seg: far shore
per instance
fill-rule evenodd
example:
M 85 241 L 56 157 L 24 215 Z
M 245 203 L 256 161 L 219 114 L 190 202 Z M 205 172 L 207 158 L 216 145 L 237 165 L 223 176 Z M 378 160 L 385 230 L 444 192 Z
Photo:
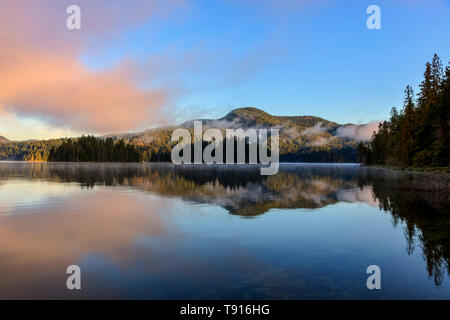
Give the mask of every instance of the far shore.
M 405 167 L 407 168 L 394 166 L 380 165 L 371 165 L 361 164 L 361 166 L 377 168 L 382 168 L 384 169 L 398 171 L 415 173 L 419 172 L 426 173 L 450 173 L 450 167 Z
M 401 190 L 405 190 L 423 192 L 433 192 L 441 194 L 448 194 L 450 197 L 450 172 L 449 168 L 404 168 L 375 165 L 369 165 L 358 163 L 324 163 L 302 162 L 280 162 L 281 165 L 309 165 L 324 166 L 328 165 L 333 166 L 355 166 L 384 170 L 392 173 L 393 183 L 395 183 L 395 187 Z M 70 162 L 48 161 L 37 161 L 9 160 L 0 160 L 2 163 L 40 163 L 63 164 L 144 164 L 158 165 L 159 164 L 172 164 L 172 162 Z M 229 166 L 230 164 L 215 164 L 213 166 Z M 242 167 L 249 164 L 232 164 L 230 165 L 238 165 Z M 262 164 L 250 164 L 251 166 L 258 166 Z M 183 166 L 196 165 L 194 164 L 184 164 Z
M 416 173 L 439 173 L 450 174 L 450 167 L 406 167 L 408 168 L 401 167 L 382 165 L 368 165 L 363 163 L 349 162 L 278 162 L 281 164 L 294 164 L 325 165 L 352 165 L 370 168 L 376 168 L 388 170 L 405 172 Z M 167 162 L 157 161 L 153 162 L 149 161 L 135 162 L 103 162 L 89 161 L 85 162 L 77 161 L 40 161 L 30 160 L 0 159 L 0 162 L 13 162 L 36 163 L 101 163 L 148 163 L 152 164 L 163 163 L 167 163 L 169 164 L 173 162 Z M 223 165 L 231 165 L 225 163 Z M 213 165 L 219 165 L 218 163 Z

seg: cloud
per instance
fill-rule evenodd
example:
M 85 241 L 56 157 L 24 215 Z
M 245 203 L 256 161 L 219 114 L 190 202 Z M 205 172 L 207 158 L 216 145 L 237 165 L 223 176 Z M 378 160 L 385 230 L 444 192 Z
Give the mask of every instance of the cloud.
M 190 13 L 191 4 L 186 0 L 157 1 L 131 0 L 125 4 L 118 0 L 79 0 L 75 3 L 80 6 L 82 19 L 81 30 L 73 31 L 66 29 L 66 8 L 74 2 L 67 0 L 2 0 L 0 4 L 0 42 L 2 46 L 0 53 L 0 110 L 21 117 L 32 117 L 51 127 L 69 129 L 74 132 L 106 133 L 122 131 L 138 131 L 158 125 L 172 123 L 180 94 L 224 89 L 241 83 L 265 67 L 268 61 L 280 55 L 282 45 L 278 43 L 278 33 L 271 34 L 262 41 L 257 41 L 237 56 L 231 51 L 219 49 L 202 41 L 194 44 L 188 49 L 181 49 L 173 43 L 139 62 L 134 61 L 128 56 L 106 69 L 91 70 L 79 57 L 102 57 L 102 49 L 121 40 L 127 30 L 146 24 L 152 19 L 179 23 L 180 14 Z M 19 135 L 17 131 L 5 135 Z M 206 75 L 208 82 L 200 81 Z M 256 59 L 254 52 L 258 52 Z
M 288 137 L 292 140 L 295 140 L 301 137 L 302 134 L 303 133 L 296 128 L 294 127 L 286 127 L 282 129 L 282 134 L 286 135 Z
M 310 143 L 313 146 L 322 146 L 330 144 L 330 143 L 336 139 L 335 137 L 324 137 L 322 136 L 317 138 Z
M 290 138 L 295 140 L 302 136 L 306 136 L 311 138 L 311 142 L 309 144 L 312 146 L 323 146 L 331 143 L 337 139 L 335 138 L 348 138 L 352 139 L 356 141 L 368 141 L 371 139 L 373 132 L 378 130 L 379 121 L 375 121 L 366 124 L 360 125 L 344 125 L 337 128 L 333 136 L 330 136 L 327 132 L 328 129 L 325 125 L 324 127 L 322 122 L 317 123 L 315 126 L 311 127 L 305 129 L 300 132 L 295 128 L 286 128 L 282 132 Z
M 365 186 L 363 189 L 358 188 L 354 188 L 345 190 L 340 190 L 336 192 L 336 198 L 340 201 L 348 202 L 352 203 L 357 202 L 361 202 L 365 203 L 370 206 L 375 207 L 379 207 L 379 201 L 375 197 L 373 193 L 372 187 Z
M 54 276 L 71 264 L 80 264 L 86 255 L 94 253 L 105 258 L 119 268 L 124 268 L 132 262 L 132 248 L 136 248 L 136 238 L 144 235 L 148 237 L 162 237 L 176 231 L 170 226 L 168 213 L 163 218 L 160 213 L 163 207 L 166 213 L 172 212 L 167 209 L 167 202 L 156 199 L 149 200 L 138 196 L 107 190 L 98 190 L 90 195 L 77 191 L 78 186 L 67 186 L 48 183 L 45 187 L 47 197 L 51 194 L 50 198 L 42 198 L 40 194 L 33 194 L 37 189 L 42 190 L 42 183 L 29 181 L 26 190 L 32 193 L 31 203 L 36 200 L 41 206 L 35 206 L 33 215 L 22 202 L 30 203 L 30 199 L 26 200 L 21 197 L 14 198 L 15 192 L 8 184 L 1 192 L 13 191 L 11 207 L 0 207 L 0 240 L 2 244 L 9 244 L 0 246 L 0 256 L 12 258 L 1 260 L 0 273 L 14 275 L 0 278 L 0 288 L 11 288 L 8 293 L 0 292 L 0 297 L 45 297 L 59 291 Z M 152 264 L 148 265 L 148 272 L 157 273 L 168 267 L 161 259 L 153 259 Z M 153 257 L 158 254 L 146 247 L 146 252 Z M 34 282 L 35 288 L 30 290 L 29 284 Z M 72 196 L 67 197 L 69 189 Z M 49 200 L 55 205 L 49 206 Z M 18 205 L 13 205 L 16 199 Z M 103 223 L 96 223 L 101 219 Z M 139 260 L 142 264 L 142 255 Z
M 295 127 L 284 127 L 282 130 L 282 134 L 283 134 L 290 138 L 290 139 L 295 140 L 303 136 L 312 137 L 319 136 L 326 132 L 327 132 L 328 128 L 324 126 L 322 122 L 318 122 L 315 126 L 307 128 L 303 130 L 300 130 Z
M 322 146 L 327 145 L 333 142 L 336 138 L 328 134 L 328 127 L 324 126 L 322 122 L 318 122 L 317 124 L 312 127 L 307 128 L 301 131 L 300 135 L 299 136 L 301 135 L 309 137 L 311 141 L 309 143 L 310 146 L 315 146 L 319 147 Z M 297 130 L 293 131 L 288 129 L 288 133 L 291 138 L 294 136 Z
M 304 135 L 311 136 L 315 135 L 319 135 L 327 131 L 329 129 L 326 127 L 324 127 L 322 122 L 319 122 L 313 127 L 306 128 L 306 129 L 302 131 L 303 136 Z
M 91 130 L 102 132 L 110 130 L 124 130 L 142 125 L 161 116 L 157 113 L 165 106 L 170 96 L 170 92 L 166 89 L 155 89 L 143 90 L 139 88 L 125 68 L 119 68 L 98 73 L 90 71 L 77 61 L 64 58 L 60 56 L 52 56 L 47 53 L 42 53 L 29 49 L 24 48 L 19 50 L 12 50 L 0 59 L 0 86 L 3 90 L 0 94 L 0 100 L 7 109 L 24 115 L 45 115 L 51 123 L 67 124 L 76 129 Z
M 48 139 L 66 137 L 73 137 L 80 136 L 82 132 L 73 131 L 68 128 L 59 126 L 57 127 L 49 126 L 35 118 L 31 117 L 18 117 L 15 113 L 3 112 L 0 109 L 0 135 L 4 136 L 10 140 L 15 141 L 21 141 L 31 139 L 40 139 L 44 137 Z
M 352 139 L 356 141 L 369 141 L 371 138 L 374 131 L 378 131 L 378 127 L 379 121 L 375 121 L 362 125 L 345 125 L 338 128 L 335 133 L 336 137 L 348 138 Z
M 179 91 L 176 87 L 160 87 L 144 88 L 139 85 L 134 72 L 137 68 L 133 62 L 123 60 L 111 69 L 99 71 L 91 71 L 79 59 L 80 54 L 100 37 L 113 37 L 122 32 L 125 28 L 142 22 L 158 14 L 167 14 L 174 5 L 183 3 L 176 0 L 165 6 L 164 1 L 155 2 L 134 0 L 127 3 L 127 10 L 121 10 L 120 1 L 99 0 L 95 1 L 81 0 L 76 2 L 82 9 L 82 28 L 80 32 L 68 30 L 64 24 L 68 15 L 64 12 L 71 1 L 5 0 L 0 3 L 0 41 L 2 48 L 0 52 L 0 109 L 20 115 L 40 117 L 54 126 L 68 126 L 72 129 L 102 132 L 132 129 L 163 121 L 166 117 L 166 108 Z M 147 68 L 147 77 L 156 76 Z

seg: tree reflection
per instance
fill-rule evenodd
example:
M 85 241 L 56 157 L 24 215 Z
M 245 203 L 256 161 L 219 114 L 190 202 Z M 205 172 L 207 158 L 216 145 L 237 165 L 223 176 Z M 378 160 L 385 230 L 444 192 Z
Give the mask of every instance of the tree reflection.
M 360 179 L 363 184 L 371 184 L 374 196 L 379 200 L 380 209 L 389 212 L 392 216 L 394 225 L 404 222 L 405 228 L 404 232 L 407 244 L 406 248 L 407 254 L 412 254 L 418 244 L 421 247 L 429 276 L 434 278 L 436 285 L 441 285 L 445 275 L 450 275 L 450 224 L 449 193 L 445 191 L 435 192 L 428 190 L 430 183 L 435 183 L 440 179 L 446 179 L 445 175 L 440 176 L 421 174 L 400 174 L 366 171 L 364 178 Z M 440 188 L 448 188 L 448 182 L 444 181 Z
M 301 208 L 316 209 L 343 201 L 350 202 L 362 202 L 390 213 L 394 225 L 404 224 L 407 254 L 412 254 L 417 247 L 421 247 L 429 276 L 434 278 L 436 285 L 440 285 L 446 275 L 450 275 L 450 219 L 448 181 L 448 176 L 401 173 L 379 169 L 351 166 L 282 165 L 278 174 L 273 176 L 260 176 L 259 166 L 199 166 L 193 165 L 185 166 L 138 164 L 97 164 L 3 163 L 0 167 L 0 181 L 20 177 L 50 181 L 60 183 L 76 183 L 85 188 L 94 188 L 98 186 L 124 186 L 163 196 L 180 198 L 188 202 L 213 204 L 223 207 L 231 214 L 251 217 L 265 213 L 273 208 L 294 209 Z

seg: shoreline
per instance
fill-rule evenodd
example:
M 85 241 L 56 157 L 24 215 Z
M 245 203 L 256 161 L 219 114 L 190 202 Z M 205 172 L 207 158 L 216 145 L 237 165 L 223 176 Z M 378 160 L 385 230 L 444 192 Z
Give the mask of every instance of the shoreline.
M 441 173 L 450 174 L 450 167 L 405 167 L 407 168 L 391 166 L 383 165 L 374 165 L 360 164 L 361 167 L 375 168 L 379 168 L 388 170 L 404 172 L 411 173 Z
M 382 169 L 393 173 L 396 184 L 396 188 L 407 191 L 431 192 L 432 193 L 447 194 L 449 198 L 446 202 L 450 202 L 450 171 L 446 168 L 408 168 L 402 169 L 384 166 L 374 165 L 362 165 L 362 167 Z

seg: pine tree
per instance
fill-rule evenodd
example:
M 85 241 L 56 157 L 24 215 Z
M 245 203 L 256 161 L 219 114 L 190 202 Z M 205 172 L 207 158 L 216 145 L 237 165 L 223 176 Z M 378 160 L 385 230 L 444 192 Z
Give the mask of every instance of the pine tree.
M 434 165 L 439 166 L 447 166 L 450 162 L 449 156 L 450 152 L 450 134 L 449 130 L 450 126 L 450 65 L 448 65 L 441 83 L 440 95 L 436 110 L 437 115 L 434 123 L 435 129 L 435 135 L 436 139 L 433 145 L 434 153 Z
M 402 118 L 399 130 L 399 134 L 398 145 L 400 162 L 405 166 L 410 166 L 412 163 L 412 158 L 414 154 L 416 149 L 414 137 L 415 130 L 414 123 L 415 111 L 415 107 L 413 99 L 414 95 L 413 90 L 410 86 L 407 86 L 405 90 L 405 97 L 404 101 Z
M 361 156 L 365 155 L 367 163 L 392 165 L 405 167 L 412 166 L 426 167 L 431 166 L 449 166 L 450 138 L 449 132 L 450 122 L 450 64 L 446 69 L 444 74 L 441 59 L 435 54 L 431 63 L 427 62 L 424 74 L 424 79 L 421 83 L 417 103 L 415 103 L 413 90 L 410 86 L 406 86 L 403 107 L 400 113 L 393 107 L 390 120 L 380 124 L 378 132 L 371 139 L 369 150 L 365 151 L 361 145 L 359 149 Z

